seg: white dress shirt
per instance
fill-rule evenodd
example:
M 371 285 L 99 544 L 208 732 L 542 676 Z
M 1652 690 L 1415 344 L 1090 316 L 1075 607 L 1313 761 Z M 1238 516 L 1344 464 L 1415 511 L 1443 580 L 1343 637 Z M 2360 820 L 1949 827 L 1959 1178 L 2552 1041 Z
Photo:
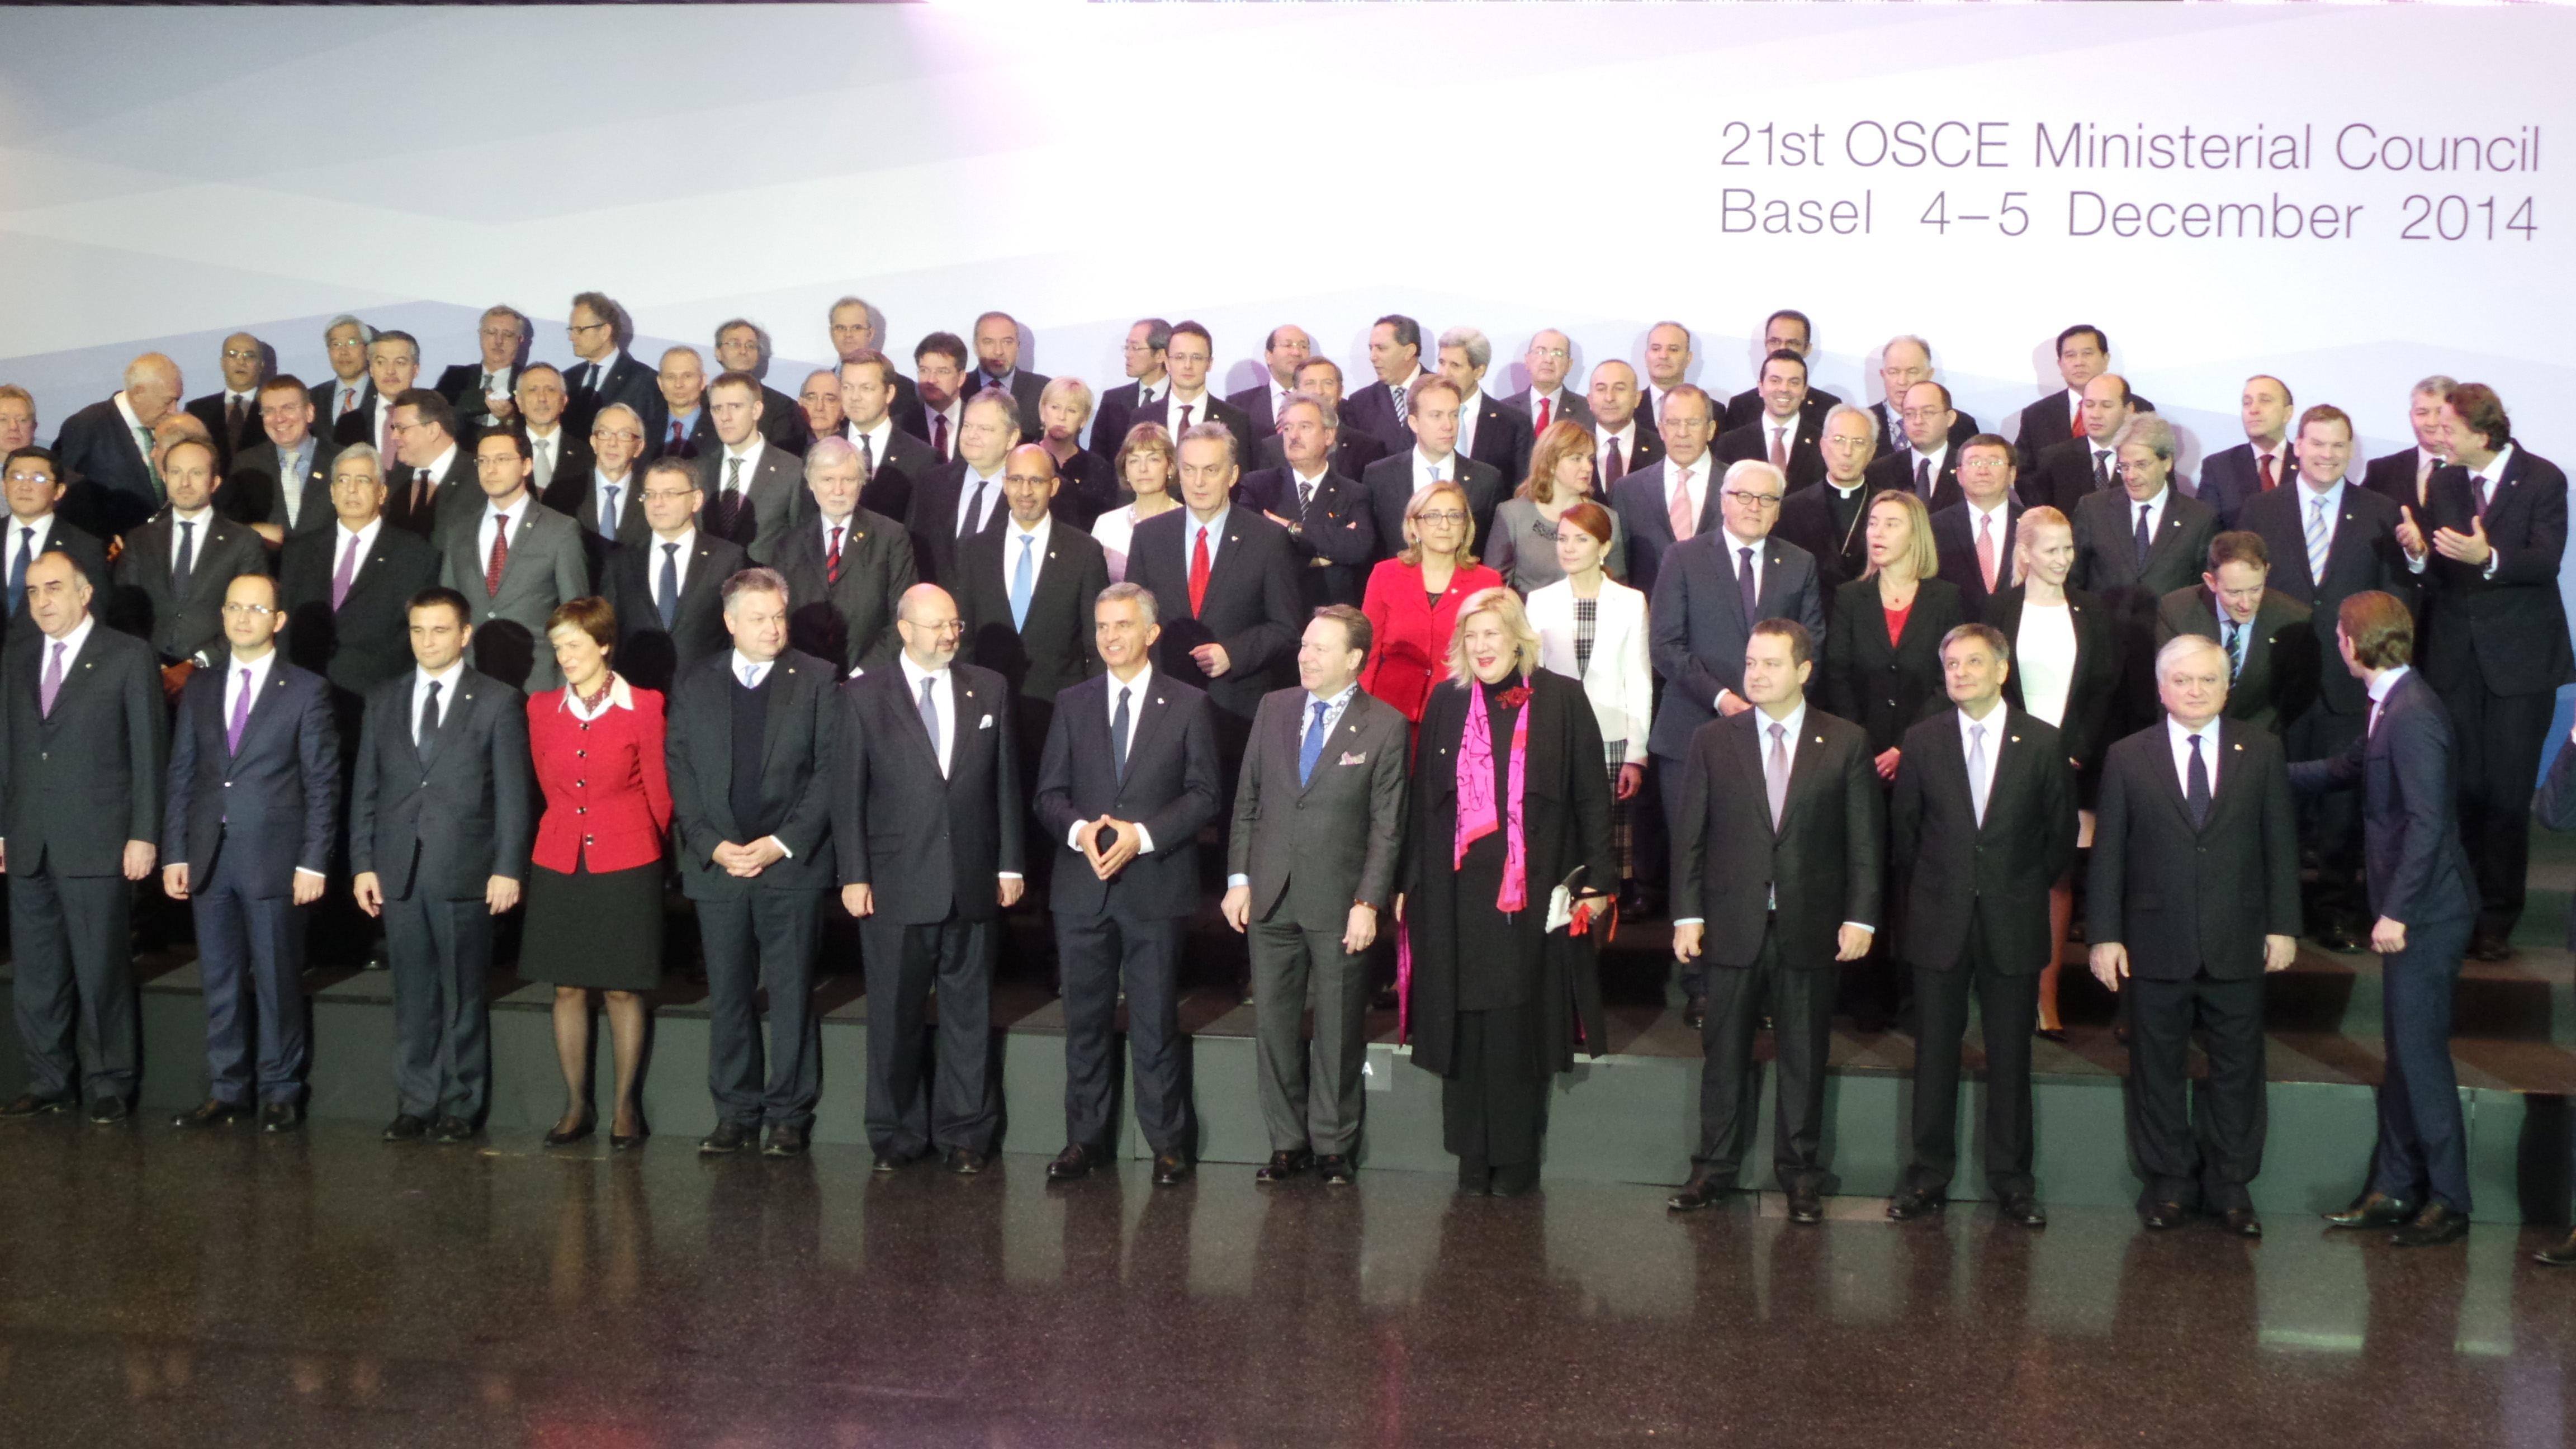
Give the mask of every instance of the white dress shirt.
M 1047 561 L 1052 525 L 1052 513 L 1042 515 L 1035 528 L 1024 529 L 1013 516 L 1007 519 L 1004 530 L 1004 545 L 1001 557 L 1001 580 L 1006 600 L 1013 585 L 1020 559 L 1025 552 L 1031 562 L 1031 586 L 1032 598 Z
M 1147 663 L 1141 665 L 1134 679 L 1122 681 L 1113 673 L 1105 676 L 1105 717 L 1109 724 L 1113 749 L 1117 746 L 1115 724 L 1120 698 L 1125 695 L 1129 707 L 1130 727 L 1125 758 L 1132 758 L 1135 732 L 1141 721 L 1142 708 L 1149 694 L 1153 668 Z M 1151 854 L 1154 848 L 1149 831 L 1138 821 L 1138 855 Z M 1068 830 L 1067 842 L 1077 852 L 1082 850 L 1083 822 L 1078 822 Z
M 277 657 L 277 650 L 273 647 L 255 660 L 244 661 L 228 650 L 226 654 L 225 687 L 222 718 L 227 728 L 245 688 L 253 692 L 254 707 L 256 700 L 256 692 L 265 682 Z
M 1330 738 L 1358 692 L 1358 685 L 1355 681 L 1336 694 L 1327 698 L 1308 692 L 1299 709 L 1297 735 L 1301 746 L 1311 726 L 1314 706 L 1321 703 L 1325 708 L 1320 731 L 1326 740 Z M 1250 886 L 1248 874 L 1237 873 L 1228 875 L 1226 884 L 1229 889 Z M 1319 755 L 1316 769 L 1324 768 Z
M 2261 489 L 2261 460 L 2271 458 L 2273 486 L 2277 487 L 2297 476 L 2297 466 L 2285 441 L 2274 443 L 2267 447 L 2249 438 L 2248 442 L 2252 453 L 2255 466 L 2255 487 Z
M 881 418 L 873 428 L 862 430 L 855 423 L 845 422 L 844 434 L 855 446 L 864 442 L 869 475 L 871 476 L 875 467 L 882 466 L 893 441 L 893 426 L 890 414 Z
M 1413 450 L 1412 477 L 1407 485 L 1410 491 L 1417 492 L 1435 482 L 1455 482 L 1458 454 L 1456 449 L 1435 461 L 1418 447 Z
M 666 560 L 672 563 L 676 573 L 677 591 L 684 591 L 693 556 L 696 531 L 693 524 L 686 525 L 676 536 L 666 537 L 656 531 L 651 541 L 646 571 L 648 587 L 653 601 L 658 602 L 662 568 Z M 675 544 L 678 550 L 672 552 L 669 546 Z
M 736 459 L 740 459 L 739 486 L 746 494 L 762 460 L 766 444 L 765 439 L 755 428 L 740 449 L 727 445 L 718 450 L 714 485 L 717 490 L 722 491 L 737 474 L 734 465 Z
M 551 432 L 541 434 L 531 425 L 525 431 L 532 455 L 533 471 L 532 476 L 541 489 L 552 481 L 553 469 L 561 462 L 560 449 L 565 435 L 559 423 Z
M 444 671 L 433 673 L 421 666 L 415 667 L 415 683 L 406 725 L 416 747 L 420 744 L 418 725 L 432 684 L 440 686 L 436 709 L 436 723 L 442 728 L 446 714 L 454 707 L 457 686 L 465 666 L 461 657 Z
M 2201 738 L 2200 755 L 2208 775 L 2213 801 L 2218 790 L 2221 746 L 2220 727 L 2222 716 L 2213 718 L 2197 730 L 2187 730 L 2169 715 L 2166 720 L 2170 746 L 2179 782 L 2187 800 L 2189 789 L 2189 763 L 2192 751 L 2191 739 Z
M 2011 497 L 2008 492 L 1989 508 L 1980 508 L 1971 500 L 1966 502 L 1969 549 L 1972 563 L 1980 531 L 1991 526 L 1997 569 L 1996 583 L 1999 589 L 2007 585 L 2011 572 L 2012 535 L 2010 509 Z
M 1211 573 L 1224 543 L 1224 532 L 1230 510 L 1230 503 L 1222 506 L 1212 518 L 1203 522 L 1192 512 L 1185 518 L 1182 530 L 1183 540 L 1182 567 L 1186 576 L 1200 539 L 1205 538 Z M 1174 603 L 1176 618 L 1178 606 L 1186 606 L 1185 598 Z
M 12 566 L 22 546 L 27 550 L 31 563 L 45 551 L 56 515 L 49 511 L 33 519 L 22 519 L 12 515 L 8 523 L 5 547 L 0 547 L 0 572 Z
M 477 562 L 488 567 L 503 516 L 511 517 L 513 527 L 524 521 L 526 512 L 534 501 L 523 487 L 515 498 L 506 503 L 488 499 L 486 508 L 477 527 Z
M 2411 672 L 2411 665 L 2399 664 L 2381 672 L 2367 684 L 2367 694 L 2371 704 L 2365 730 L 2365 737 L 2374 731 L 2387 697 L 2407 674 Z
M 593 498 L 597 532 L 604 538 L 615 540 L 621 518 L 641 480 L 632 468 L 625 476 L 612 480 L 594 467 L 594 491 Z
M 1617 430 L 1600 433 L 1596 463 L 1596 478 L 1606 479 L 1609 474 L 1610 460 L 1614 453 L 1619 461 L 1621 476 L 1633 470 L 1633 456 L 1637 425 L 1633 414 L 1628 423 Z
M 1212 391 L 1204 389 L 1194 397 L 1184 399 L 1176 390 L 1171 393 L 1166 414 L 1167 428 L 1176 443 L 1185 429 L 1209 421 L 1209 405 L 1216 400 Z M 1185 424 L 1180 420 L 1181 409 L 1186 406 L 1190 409 L 1189 423 Z
M 1712 459 L 1704 452 L 1699 459 L 1688 465 L 1675 464 L 1668 456 L 1665 462 L 1665 503 L 1668 515 L 1675 498 L 1685 498 L 1687 513 L 1695 522 L 1702 514 Z
M 1454 448 L 1457 453 L 1471 456 L 1478 422 L 1483 404 L 1483 393 L 1479 391 L 1471 393 L 1461 402 Z
M 931 741 L 943 779 L 950 775 L 953 743 L 962 726 L 956 715 L 953 670 L 945 668 L 935 671 L 925 671 L 913 661 L 908 652 L 897 650 L 897 657 L 905 682 L 905 694 L 908 705 L 918 713 L 924 680 L 929 681 L 939 726 Z
M 335 523 L 331 564 L 334 578 L 338 572 L 340 561 L 347 553 L 352 540 L 356 541 L 357 553 L 349 568 L 352 587 L 366 565 L 373 546 L 384 525 L 384 516 L 381 511 L 353 533 L 344 522 Z
M 1782 728 L 1781 740 L 1787 755 L 1786 763 L 1793 773 L 1801 741 L 1801 733 L 1808 709 L 1803 695 L 1787 715 L 1775 720 L 1767 711 L 1756 708 L 1756 745 L 1766 790 L 1769 784 L 1770 759 L 1773 740 L 1772 731 L 1775 724 Z M 1675 918 L 1673 925 L 1705 925 L 1704 918 Z M 1875 934 L 1875 928 L 1856 921 L 1844 921 L 1843 925 Z M 1771 888 L 1770 905 L 1776 909 L 1776 884 Z
M 2142 502 L 2127 493 L 2124 486 L 2121 491 L 2124 514 L 2123 535 L 2134 540 L 2141 507 L 2147 509 L 2147 529 L 2151 547 L 2160 530 L 2163 514 L 2175 491 L 2169 479 L 2167 483 L 2152 499 Z
M 946 407 L 935 409 L 924 407 L 924 431 L 936 436 L 935 419 L 945 418 L 948 422 L 947 435 L 948 451 L 939 461 L 947 461 L 955 456 L 962 424 L 962 399 L 953 399 Z
M 1908 485 L 1912 486 L 1918 471 L 1922 465 L 1928 464 L 1927 478 L 1930 486 L 1937 489 L 1942 473 L 1949 446 L 1946 438 L 1927 452 L 1909 447 L 1910 460 L 1907 469 Z
M 993 510 L 1002 505 L 1002 484 L 1006 469 L 998 468 L 990 475 L 980 475 L 970 463 L 961 478 L 958 505 L 956 535 L 961 538 L 982 532 L 994 515 Z M 979 488 L 982 494 L 979 508 L 978 497 Z

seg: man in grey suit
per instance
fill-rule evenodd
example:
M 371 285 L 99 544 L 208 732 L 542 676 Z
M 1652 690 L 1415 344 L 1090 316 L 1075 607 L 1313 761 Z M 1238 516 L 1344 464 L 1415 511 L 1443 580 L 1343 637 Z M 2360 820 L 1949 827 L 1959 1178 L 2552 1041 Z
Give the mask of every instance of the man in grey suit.
M 270 379 L 258 390 L 259 414 L 264 437 L 234 454 L 221 495 L 223 512 L 255 530 L 272 549 L 281 546 L 288 535 L 327 531 L 335 517 L 329 498 L 330 467 L 340 445 L 313 432 L 314 412 L 309 389 L 290 373 Z
M 96 625 L 90 582 L 66 552 L 38 554 L 25 569 L 27 606 L 41 635 L 7 652 L 0 720 L 0 870 L 8 874 L 16 1015 L 27 1072 L 27 1091 L 0 1108 L 0 1118 L 69 1110 L 84 1087 L 92 1122 L 115 1122 L 130 1115 L 137 1077 L 137 1010 L 129 933 L 131 884 L 151 876 L 161 831 L 167 719 L 147 645 Z
M 1391 895 L 1403 835 L 1410 729 L 1401 713 L 1358 688 L 1356 679 L 1372 645 L 1371 624 L 1359 609 L 1334 604 L 1315 610 L 1296 654 L 1300 686 L 1267 694 L 1259 707 L 1244 759 L 1232 822 L 1223 915 L 1235 931 L 1248 934 L 1256 1005 L 1257 1084 L 1263 1119 L 1274 1151 L 1255 1181 L 1278 1183 L 1316 1166 L 1329 1186 L 1350 1183 L 1361 1122 L 1369 952 Z M 1315 1014 L 1311 1067 L 1301 1031 L 1311 983 Z
M 1630 585 L 1652 598 L 1663 554 L 1681 539 L 1701 535 L 1719 524 L 1721 512 L 1714 474 L 1720 467 L 1709 455 L 1715 435 L 1715 401 L 1695 384 L 1677 385 L 1667 397 L 1658 428 L 1666 451 L 1654 462 L 1631 472 L 1604 491 L 1626 538 Z M 1687 520 L 1688 529 L 1676 533 L 1675 519 Z
M 532 463 L 525 437 L 513 428 L 486 433 L 475 445 L 475 467 L 486 505 L 473 527 L 459 527 L 443 553 L 441 583 L 468 599 L 476 668 L 502 682 L 533 692 L 560 688 L 563 680 L 546 635 L 546 622 L 558 605 L 590 594 L 590 573 L 574 521 L 539 505 L 531 491 Z
M 265 545 L 249 528 L 219 516 L 212 506 L 218 462 L 213 446 L 190 436 L 173 443 L 163 456 L 163 477 L 170 503 L 125 536 L 113 569 L 118 601 L 110 616 L 118 626 L 150 643 L 161 664 L 165 691 L 174 699 L 202 653 L 221 651 L 223 593 L 232 578 L 242 573 L 267 573 Z
M 1524 359 L 1530 386 L 1502 400 L 1505 406 L 1514 408 L 1531 418 L 1534 437 L 1543 434 L 1555 421 L 1572 421 L 1590 429 L 1594 419 L 1585 397 L 1563 386 L 1573 363 L 1570 337 L 1557 329 L 1543 329 L 1533 336 Z
M 383 919 L 392 975 L 398 1112 L 383 1134 L 387 1142 L 468 1141 L 490 1098 L 487 992 L 494 919 L 517 906 L 534 838 L 534 797 L 524 699 L 519 691 L 470 668 L 463 658 L 472 636 L 466 599 L 453 590 L 433 587 L 413 596 L 408 612 L 415 669 L 378 687 L 369 697 L 350 785 L 350 847 L 354 895 L 361 909 Z
M 747 373 L 730 372 L 720 375 L 707 391 L 707 407 L 713 418 L 716 440 L 695 459 L 705 508 L 698 527 L 741 548 L 762 564 L 772 564 L 797 510 L 802 459 L 770 441 L 760 429 L 766 411 L 758 381 Z

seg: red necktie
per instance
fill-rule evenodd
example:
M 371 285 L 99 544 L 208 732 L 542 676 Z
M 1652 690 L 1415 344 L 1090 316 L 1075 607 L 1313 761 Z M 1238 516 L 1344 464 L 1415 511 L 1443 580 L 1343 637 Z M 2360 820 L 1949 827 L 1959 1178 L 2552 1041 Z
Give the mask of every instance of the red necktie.
M 831 543 L 827 565 L 827 583 L 833 585 L 837 584 L 842 562 L 842 550 L 841 546 L 843 527 L 836 526 L 831 529 Z
M 1200 613 L 1209 579 L 1211 565 L 1206 530 L 1203 525 L 1198 531 L 1192 554 L 1188 582 L 1188 588 L 1191 613 L 1194 618 Z
M 1542 396 L 1539 402 L 1535 426 L 1537 432 L 1544 433 L 1550 425 L 1550 415 L 1551 399 Z
M 495 538 L 487 565 L 485 580 L 488 598 L 496 595 L 506 566 L 509 548 L 507 534 L 508 516 L 504 514 L 496 516 Z
M 1774 467 L 1785 471 L 1788 461 L 1787 452 L 1784 440 L 1784 425 L 1775 424 L 1772 428 L 1769 460 Z
M 933 442 L 934 450 L 943 462 L 948 460 L 948 429 L 947 420 L 944 413 L 934 414 L 934 435 Z
M 2071 410 L 2070 438 L 2081 439 L 2087 435 L 2079 406 Z
M 2262 454 L 2257 456 L 2259 486 L 2261 491 L 2266 492 L 2272 491 L 2277 484 L 2273 471 L 2273 460 L 2270 454 Z
M 673 420 L 668 445 L 672 451 L 676 451 L 684 445 L 686 440 L 682 426 L 677 420 Z

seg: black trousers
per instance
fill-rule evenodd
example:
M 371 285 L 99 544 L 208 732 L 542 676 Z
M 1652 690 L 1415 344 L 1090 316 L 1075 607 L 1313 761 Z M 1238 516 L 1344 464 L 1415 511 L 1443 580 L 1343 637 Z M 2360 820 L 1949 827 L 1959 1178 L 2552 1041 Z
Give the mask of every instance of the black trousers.
M 813 972 L 820 942 L 822 891 L 753 889 L 733 898 L 694 901 L 702 940 L 710 1013 L 709 1088 L 721 1121 L 810 1128 L 819 1094 L 819 1034 L 812 1003 Z M 760 1012 L 755 993 L 765 988 L 768 998 L 769 1032 L 765 1084 Z
M 2248 1186 L 2260 1168 L 2266 1132 L 2265 1036 L 2263 1031 L 2264 977 L 2221 981 L 2205 975 L 2179 982 L 2132 977 L 2123 992 L 2130 997 L 2131 1067 L 2126 1100 L 2130 1149 L 2146 1182 L 2140 1205 L 2171 1201 L 2213 1212 L 2252 1207 Z M 2188 1049 L 2197 1024 L 2208 1055 L 2208 1076 L 2195 1087 L 2187 1072 Z
M 76 1083 L 92 1098 L 111 1095 L 131 1101 L 135 1093 L 139 1047 L 138 1009 L 130 943 L 131 884 L 121 876 L 61 876 L 47 870 L 13 870 L 8 874 L 16 1020 L 26 1060 L 27 1091 L 42 1098 L 71 1097 Z
M 1949 969 L 1914 968 L 1919 1024 L 1912 1118 L 1912 1161 L 1905 1179 L 1910 1188 L 1944 1192 L 1955 1174 L 1962 1047 L 1971 993 L 1975 996 L 1981 1018 L 1987 1063 L 1981 1151 L 1988 1186 L 1997 1195 L 2034 1191 L 2032 1126 L 2031 1043 L 2037 1019 L 2038 974 L 1996 971 L 1987 952 L 1981 924 L 1973 924 L 1962 957 Z
M 295 905 L 290 894 L 251 895 L 219 846 L 212 870 L 200 878 L 192 871 L 190 902 L 196 934 L 206 1013 L 209 1095 L 236 1104 L 248 1103 L 255 1088 L 262 1103 L 294 1102 L 301 1097 L 310 1054 L 307 1005 L 299 980 L 309 908 Z
M 1131 1088 L 1136 1115 L 1147 1144 L 1158 1153 L 1183 1150 L 1190 1141 L 1190 1101 L 1177 1013 L 1177 970 L 1183 923 L 1180 919 L 1139 919 L 1054 913 L 1065 1024 L 1067 1142 L 1108 1149 L 1116 1132 L 1112 1116 L 1115 1033 L 1119 991 L 1126 993 Z
M 1000 1112 L 991 1069 L 990 1000 L 998 922 L 962 920 L 952 913 L 945 921 L 911 925 L 872 915 L 861 922 L 868 1004 L 868 1083 L 866 1125 L 872 1147 L 882 1155 L 910 1156 L 929 1148 L 990 1154 Z M 934 1087 L 924 1102 L 923 1052 L 928 1000 L 935 980 L 939 1005 Z
M 418 894 L 383 903 L 395 1018 L 394 1076 L 400 1114 L 426 1118 L 449 1114 L 470 1122 L 479 1119 L 488 1104 L 490 1085 L 487 988 L 495 924 L 485 899 L 444 900 Z
M 1699 1171 L 1729 1183 L 1735 1179 L 1755 1134 L 1760 1097 L 1760 1068 L 1752 1049 L 1766 1003 L 1774 1022 L 1778 1098 L 1775 1110 L 1775 1175 L 1784 1191 L 1806 1186 L 1822 1191 L 1829 1177 L 1821 1156 L 1825 1077 L 1837 976 L 1833 961 L 1794 962 L 1783 960 L 1775 927 L 1767 930 L 1755 963 L 1747 967 L 1708 966 L 1705 973 L 1709 1009 L 1702 1029 L 1704 1058 L 1700 1097 L 1701 1140 L 1693 1162 Z
M 1538 1162 L 1549 1080 L 1535 1072 L 1536 1015 L 1524 1005 L 1480 1011 L 1458 1011 L 1452 1074 L 1442 1080 L 1444 1148 L 1461 1159 L 1480 1159 L 1493 1168 L 1520 1167 Z
M 2554 708 L 2555 693 L 2496 695 L 2474 678 L 2460 687 L 2440 692 L 2454 723 L 2454 779 L 2457 784 L 2461 835 L 2475 874 L 2480 901 L 2476 930 L 2481 935 L 2508 938 L 2524 908 L 2531 802 Z
M 1632 810 L 1632 846 L 1640 879 L 1651 885 L 1665 885 L 1674 876 L 1675 839 L 1682 811 L 1684 761 L 1650 753 L 1649 766 L 1655 788 L 1650 802 L 1644 790 L 1632 805 L 1646 807 Z M 1709 971 L 1704 959 L 1680 964 L 1677 978 L 1686 997 L 1705 993 Z
M 2409 1202 L 2439 1201 L 2464 1214 L 2472 1209 L 2465 1157 L 2465 1125 L 2450 1042 L 2454 999 L 2469 931 L 2468 917 L 2459 914 L 2445 920 L 2409 924 L 2406 950 L 2383 958 L 2385 1076 L 2377 1095 L 2379 1134 L 2373 1188 Z
M 2360 790 L 2329 790 L 2297 797 L 2301 842 L 2318 862 L 2318 878 L 2310 900 L 2311 925 L 2365 926 L 2371 920 L 2364 877 L 2364 837 Z M 2283 736 L 2287 759 L 2296 762 L 2334 758 L 2344 753 L 2363 733 L 2368 716 L 2337 714 L 2320 701 L 2289 725 Z

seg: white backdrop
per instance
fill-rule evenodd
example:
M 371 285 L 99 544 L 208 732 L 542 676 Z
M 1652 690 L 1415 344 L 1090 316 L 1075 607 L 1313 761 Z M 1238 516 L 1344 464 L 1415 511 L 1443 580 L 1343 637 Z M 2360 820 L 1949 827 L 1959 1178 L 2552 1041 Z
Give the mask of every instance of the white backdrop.
M 1997 425 L 2053 379 L 2048 339 L 2075 320 L 2106 327 L 2121 371 L 2208 448 L 2232 444 L 2239 382 L 2258 368 L 2357 415 L 2370 452 L 2402 443 L 2407 385 L 2433 370 L 2496 384 L 2533 448 L 2563 454 L 2570 213 L 2558 148 L 2576 146 L 2563 58 L 2576 51 L 2576 16 L 2555 8 L 2088 5 L 1100 5 L 1028 0 L 938 7 L 0 9 L 0 375 L 36 392 L 45 435 L 146 346 L 178 357 L 194 394 L 213 389 L 219 337 L 246 326 L 308 381 L 321 374 L 321 322 L 343 309 L 422 335 L 429 367 L 470 358 L 474 314 L 504 300 L 541 319 L 536 356 L 567 356 L 559 323 L 574 290 L 603 288 L 636 315 L 643 359 L 740 312 L 771 329 L 783 389 L 827 352 L 822 313 L 845 290 L 877 303 L 898 347 L 999 306 L 1032 330 L 1031 368 L 1114 384 L 1125 325 L 1144 312 L 1208 323 L 1228 387 L 1247 384 L 1266 328 L 1294 320 L 1359 378 L 1368 321 L 1386 310 L 1485 329 L 1506 361 L 1544 324 L 1573 334 L 1583 362 L 1639 355 L 1646 326 L 1669 315 L 1699 334 L 1697 378 L 1722 396 L 1747 384 L 1762 316 L 1795 305 L 1818 320 L 1817 385 L 1874 401 L 1876 345 L 1898 331 L 1927 335 L 1962 405 Z M 2079 130 L 2191 150 L 2189 167 L 2083 167 L 2064 139 Z M 2389 170 L 2372 145 L 2421 138 L 2465 165 L 2471 137 L 2478 170 Z M 2181 226 L 2195 203 L 2229 236 L 2116 236 L 2117 205 Z M 2302 235 L 2241 237 L 2251 202 L 2266 233 L 2289 205 Z M 1774 200 L 1820 234 L 1765 234 Z M 1867 220 L 1834 234 L 1837 202 Z M 2323 206 L 2337 235 L 2307 235 Z

